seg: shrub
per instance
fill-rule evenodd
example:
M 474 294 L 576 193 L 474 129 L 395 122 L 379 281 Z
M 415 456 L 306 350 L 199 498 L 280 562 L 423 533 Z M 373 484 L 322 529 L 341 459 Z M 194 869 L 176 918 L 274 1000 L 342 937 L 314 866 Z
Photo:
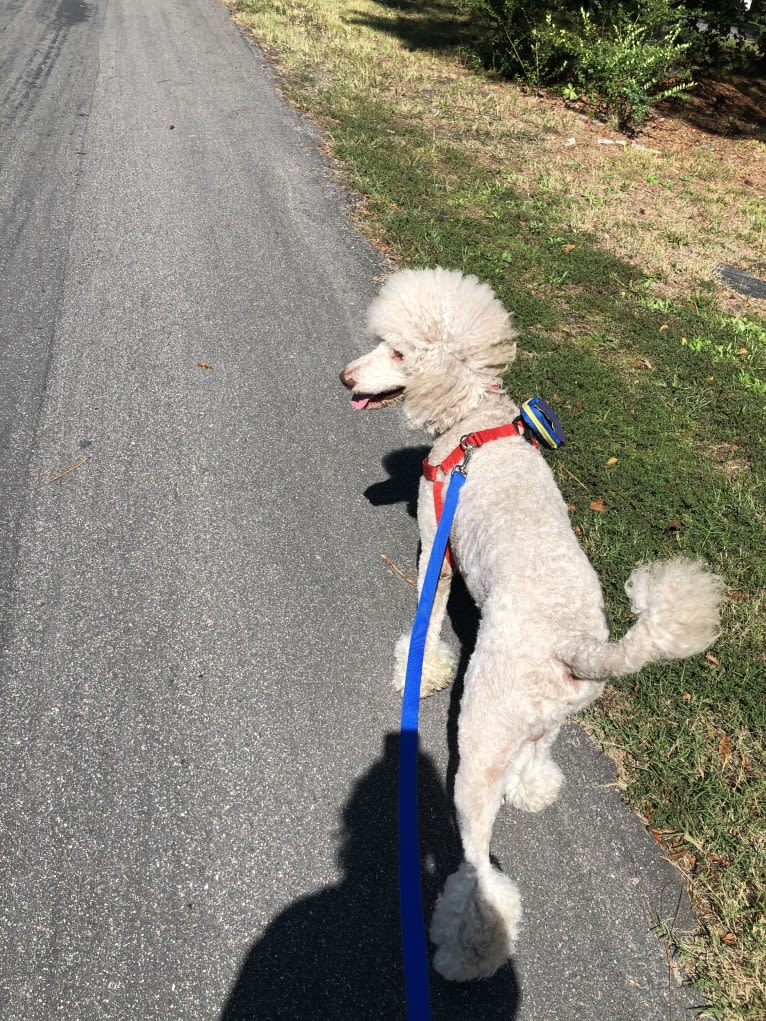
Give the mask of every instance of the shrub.
M 519 0 L 458 0 L 462 11 L 469 15 L 477 47 L 487 64 L 502 73 L 524 79 L 531 85 L 556 84 L 577 85 L 579 91 L 590 96 L 603 112 L 625 130 L 641 122 L 652 104 L 690 87 L 688 51 L 691 42 L 681 37 L 686 25 L 684 9 L 667 0 L 625 0 L 619 4 L 596 0 L 589 11 L 569 0 L 545 0 L 532 6 Z
M 599 24 L 590 13 L 582 10 L 580 31 L 571 41 L 576 53 L 574 77 L 581 89 L 592 96 L 608 117 L 614 120 L 620 129 L 629 130 L 642 121 L 653 104 L 688 89 L 692 84 L 686 54 L 690 44 L 681 41 L 682 27 L 678 21 L 673 22 L 667 4 L 653 3 L 655 19 L 633 20 L 621 6 L 609 19 Z M 656 17 L 667 12 L 668 20 Z

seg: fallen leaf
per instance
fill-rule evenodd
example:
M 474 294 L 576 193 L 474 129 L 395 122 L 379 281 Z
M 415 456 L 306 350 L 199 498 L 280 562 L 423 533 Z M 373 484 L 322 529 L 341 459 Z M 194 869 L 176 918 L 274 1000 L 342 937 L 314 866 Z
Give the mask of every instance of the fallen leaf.
M 609 466 L 613 465 L 617 463 L 618 459 L 617 457 L 612 456 L 607 460 L 606 465 Z
M 718 746 L 718 753 L 721 760 L 725 766 L 732 759 L 733 751 L 731 741 L 728 735 L 724 735 Z
M 565 245 L 563 250 L 568 253 L 573 251 L 578 247 L 574 244 L 568 244 L 566 245 Z
M 667 323 L 663 323 L 659 328 L 659 332 L 663 332 L 668 330 L 669 328 L 669 324 Z
M 728 865 L 728 859 L 713 852 L 708 853 L 708 858 L 710 862 L 717 865 L 724 866 Z
M 691 693 L 689 692 L 684 692 L 681 697 L 683 701 L 687 702 L 691 702 L 693 697 Z
M 581 537 L 584 533 L 582 527 L 578 525 L 574 527 L 574 532 L 576 536 Z
M 737 941 L 736 936 L 732 932 L 728 932 L 722 936 L 722 942 L 728 946 L 733 946 Z
M 567 509 L 569 513 L 572 513 L 576 509 L 574 504 L 569 503 L 568 505 L 567 503 Z
M 212 364 L 201 360 L 196 360 L 195 364 L 201 369 L 210 370 L 214 368 Z
M 738 355 L 744 355 L 749 353 L 749 349 L 745 347 L 741 347 L 743 348 L 738 349 L 736 353 Z
M 601 513 L 605 513 L 607 509 L 605 502 L 603 498 L 599 498 L 591 501 L 590 505 L 590 509 L 597 512 Z
M 711 652 L 706 652 L 705 657 L 706 661 L 717 667 L 721 667 L 722 663 L 720 659 Z

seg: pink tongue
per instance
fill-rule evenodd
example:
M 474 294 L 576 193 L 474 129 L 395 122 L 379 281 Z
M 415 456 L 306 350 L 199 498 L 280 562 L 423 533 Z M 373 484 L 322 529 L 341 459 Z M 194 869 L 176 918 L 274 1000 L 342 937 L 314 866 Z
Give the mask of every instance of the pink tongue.
M 358 398 L 352 398 L 352 407 L 356 410 L 360 410 L 365 408 L 370 401 L 370 397 L 362 397 Z

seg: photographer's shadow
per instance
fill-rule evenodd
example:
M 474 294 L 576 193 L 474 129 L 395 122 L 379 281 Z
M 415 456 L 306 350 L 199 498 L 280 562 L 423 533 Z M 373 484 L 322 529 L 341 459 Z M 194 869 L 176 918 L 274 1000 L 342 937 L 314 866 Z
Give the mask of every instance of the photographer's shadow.
M 390 734 L 385 737 L 383 755 L 357 783 L 343 813 L 343 831 L 338 860 L 345 872 L 340 883 L 294 903 L 272 922 L 248 954 L 220 1016 L 221 1021 L 404 1021 L 405 1014 L 398 899 L 396 816 L 399 734 Z M 456 868 L 462 854 L 446 793 L 430 757 L 419 754 L 418 781 L 423 896 L 427 917 L 446 876 Z M 491 979 L 461 984 L 444 982 L 431 968 L 432 1021 L 514 1021 L 520 998 L 513 967 L 509 964 Z

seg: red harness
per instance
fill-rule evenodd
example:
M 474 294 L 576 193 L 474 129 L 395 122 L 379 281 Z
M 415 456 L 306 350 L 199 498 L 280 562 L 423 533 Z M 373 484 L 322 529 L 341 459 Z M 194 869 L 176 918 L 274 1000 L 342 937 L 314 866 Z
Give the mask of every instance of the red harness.
M 444 482 L 454 467 L 466 461 L 472 450 L 494 440 L 521 435 L 538 450 L 540 444 L 519 415 L 513 422 L 497 427 L 479 431 L 464 436 L 457 447 L 438 465 L 432 465 L 427 458 L 423 461 L 423 473 L 425 478 L 433 484 L 434 506 L 437 524 L 441 517 L 444 500 L 443 494 Z M 448 565 L 453 566 L 449 544 L 446 550 L 445 558 Z

